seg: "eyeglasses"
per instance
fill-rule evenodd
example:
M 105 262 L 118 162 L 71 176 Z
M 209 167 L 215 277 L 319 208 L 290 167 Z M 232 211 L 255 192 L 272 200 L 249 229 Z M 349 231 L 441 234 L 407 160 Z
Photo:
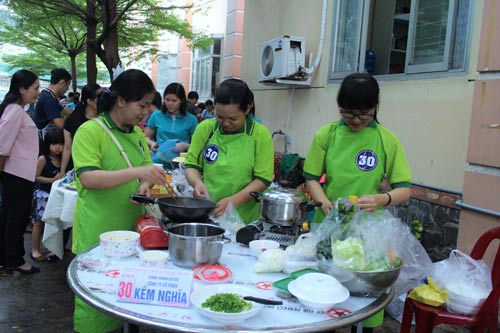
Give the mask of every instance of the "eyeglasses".
M 374 111 L 369 112 L 365 113 L 356 113 L 349 111 L 341 109 L 340 108 L 340 112 L 343 117 L 349 119 L 353 119 L 356 117 L 363 121 L 372 119 L 374 114 Z

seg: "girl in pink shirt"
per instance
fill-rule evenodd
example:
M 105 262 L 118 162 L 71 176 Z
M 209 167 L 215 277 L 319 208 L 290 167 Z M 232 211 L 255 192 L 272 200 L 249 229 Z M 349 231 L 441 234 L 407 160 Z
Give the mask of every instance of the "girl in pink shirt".
M 24 232 L 29 221 L 38 154 L 38 132 L 35 124 L 30 117 L 24 110 L 25 105 L 35 102 L 39 94 L 39 81 L 37 75 L 27 70 L 19 70 L 13 76 L 10 83 L 10 88 L 0 106 L 0 184 L 3 190 L 2 200 L 0 204 L 0 270 L 4 273 L 19 272 L 23 274 L 38 273 L 40 269 L 24 261 Z

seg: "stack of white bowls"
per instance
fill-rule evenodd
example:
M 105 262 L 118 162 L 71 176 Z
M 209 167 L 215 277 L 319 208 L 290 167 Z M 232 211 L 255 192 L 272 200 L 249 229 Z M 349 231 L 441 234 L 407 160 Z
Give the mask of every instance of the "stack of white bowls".
M 478 312 L 480 307 L 487 297 L 490 291 L 490 290 L 483 288 L 475 286 L 469 286 L 462 283 L 451 283 L 447 285 L 448 293 L 446 302 L 447 310 L 449 312 L 467 315 L 473 315 Z

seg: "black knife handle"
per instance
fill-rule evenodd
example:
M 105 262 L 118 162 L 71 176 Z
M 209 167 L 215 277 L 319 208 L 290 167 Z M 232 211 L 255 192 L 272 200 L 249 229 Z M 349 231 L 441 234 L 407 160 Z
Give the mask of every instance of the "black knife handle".
M 252 301 L 258 303 L 266 305 L 282 305 L 283 303 L 282 301 L 278 300 L 274 300 L 266 299 L 250 296 L 246 296 L 242 298 L 245 300 Z

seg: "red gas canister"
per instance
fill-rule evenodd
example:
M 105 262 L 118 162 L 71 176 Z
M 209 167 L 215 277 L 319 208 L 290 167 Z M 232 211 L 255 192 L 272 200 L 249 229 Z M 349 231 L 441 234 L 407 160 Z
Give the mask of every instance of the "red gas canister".
M 153 216 L 147 215 L 141 215 L 135 222 L 135 231 L 140 234 L 140 243 L 143 248 L 164 248 L 168 247 L 168 235 L 164 231 L 161 225 L 159 220 Z

